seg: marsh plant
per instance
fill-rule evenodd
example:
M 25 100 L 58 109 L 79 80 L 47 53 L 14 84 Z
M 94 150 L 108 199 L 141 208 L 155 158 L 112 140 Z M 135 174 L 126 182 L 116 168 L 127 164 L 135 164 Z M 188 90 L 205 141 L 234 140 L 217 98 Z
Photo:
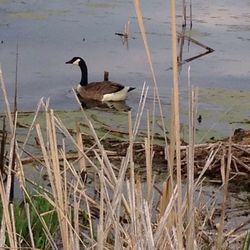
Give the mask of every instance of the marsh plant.
M 49 244 L 44 228 L 47 227 L 52 236 L 53 234 L 54 236 L 58 227 L 58 220 L 54 208 L 48 201 L 48 200 L 41 196 L 32 195 L 28 198 L 32 200 L 31 202 L 19 201 L 20 202 L 15 201 L 11 206 L 11 210 L 13 214 L 14 223 L 12 227 L 15 227 L 16 237 L 19 246 L 25 247 L 29 247 L 33 245 L 40 249 L 46 249 Z M 0 216 L 1 222 L 3 219 L 3 208 L 1 205 L 0 210 Z M 7 233 L 6 241 L 6 245 L 10 246 L 10 240 Z M 33 234 L 31 239 L 30 234 Z

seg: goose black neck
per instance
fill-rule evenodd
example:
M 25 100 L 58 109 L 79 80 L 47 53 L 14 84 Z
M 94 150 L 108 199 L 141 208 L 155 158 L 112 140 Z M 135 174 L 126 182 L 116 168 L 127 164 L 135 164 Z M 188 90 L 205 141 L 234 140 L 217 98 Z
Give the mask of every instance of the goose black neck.
M 80 61 L 79 66 L 81 70 L 81 78 L 80 85 L 82 86 L 86 86 L 88 83 L 88 71 L 87 66 L 85 62 L 86 61 L 81 60 L 83 61 Z

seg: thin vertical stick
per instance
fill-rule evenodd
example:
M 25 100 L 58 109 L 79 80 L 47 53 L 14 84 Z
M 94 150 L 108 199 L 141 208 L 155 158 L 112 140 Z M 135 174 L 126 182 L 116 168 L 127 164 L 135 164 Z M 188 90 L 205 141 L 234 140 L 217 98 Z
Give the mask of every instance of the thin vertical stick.
M 1 65 L 0 66 L 0 83 L 3 94 L 4 99 L 5 103 L 6 114 L 8 119 L 8 123 L 7 124 L 9 125 L 11 133 L 13 133 L 13 120 L 11 114 L 10 106 L 8 98 L 6 89 L 4 81 L 3 76 Z
M 182 231 L 183 227 L 182 210 L 182 195 L 181 170 L 181 166 L 180 143 L 180 119 L 179 114 L 180 116 L 179 107 L 179 86 L 178 75 L 177 52 L 177 43 L 176 20 L 176 4 L 175 0 L 171 0 L 171 22 L 172 44 L 172 54 L 173 76 L 173 100 L 174 122 L 174 128 L 171 129 L 175 136 L 176 154 L 177 177 L 177 214 L 178 212 L 177 221 L 177 235 L 178 249 L 183 249 L 183 244 Z
M 17 40 L 16 49 L 16 65 L 15 80 L 15 87 L 14 102 L 14 115 L 17 110 L 17 95 L 18 91 L 17 93 L 18 78 L 18 59 L 19 53 L 18 46 L 18 42 Z
M 152 196 L 152 189 L 153 185 L 152 180 L 152 163 L 153 151 L 151 146 L 150 133 L 150 123 L 149 118 L 150 120 L 149 112 L 147 112 L 147 133 L 148 137 L 144 139 L 145 147 L 146 164 L 147 182 L 147 200 L 149 204 Z
M 8 120 L 8 122 L 7 124 L 9 125 L 10 133 L 12 138 L 10 150 L 10 160 L 9 158 L 10 166 L 11 166 L 13 161 L 12 160 L 14 153 L 12 153 L 12 151 L 14 152 L 14 147 L 13 145 L 15 144 L 14 139 L 14 134 L 15 132 L 13 120 L 11 113 L 10 105 L 9 102 L 5 85 L 3 77 L 1 65 L 0 66 L 0 84 L 3 94 L 5 104 L 5 108 L 6 116 Z M 9 168 L 7 180 L 7 186 L 6 191 L 8 199 L 9 200 L 10 189 L 11 181 L 11 169 Z
M 17 245 L 17 237 L 16 226 L 15 226 L 16 224 L 14 210 L 14 205 L 12 204 L 10 204 L 9 209 L 10 207 L 10 212 L 12 227 L 14 239 L 14 243 L 15 241 Z
M 134 140 L 132 124 L 132 115 L 130 110 L 128 113 L 128 120 L 129 138 L 129 149 L 130 167 L 130 186 L 131 194 L 130 192 L 131 198 L 131 204 L 130 204 L 132 228 L 133 242 L 134 244 L 135 242 L 137 232 L 136 221 L 136 215 L 135 211 L 136 206 L 135 195 L 135 174 L 134 170 L 133 151 L 133 140 Z
M 17 115 L 17 111 L 14 112 L 14 117 L 13 121 L 14 123 L 13 135 L 12 141 L 13 139 L 12 158 L 10 159 L 10 163 L 12 163 L 8 166 L 12 167 L 10 169 L 10 186 L 9 201 L 12 202 L 13 202 L 14 198 L 14 187 L 15 181 L 16 163 L 16 127 Z
M 4 159 L 5 149 L 7 134 L 6 130 L 5 117 L 3 117 L 3 121 L 2 134 L 1 146 L 0 153 L 0 174 L 2 174 L 3 176 L 4 172 Z
M 194 183 L 194 148 L 195 134 L 194 113 L 195 109 L 194 108 L 194 91 L 191 85 L 190 80 L 190 67 L 189 65 L 188 72 L 188 80 L 189 102 L 189 137 L 188 158 L 188 187 L 187 198 L 188 196 L 187 203 L 187 249 L 194 249 L 194 213 L 193 205 Z
M 168 163 L 170 179 L 170 187 L 173 191 L 174 181 L 174 167 L 175 149 L 175 136 L 173 132 L 173 128 L 175 127 L 174 120 L 174 105 L 171 105 L 171 112 L 170 129 L 170 144 L 168 150 L 166 150 Z M 173 104 L 173 92 L 172 90 L 171 97 L 171 104 Z
M 97 249 L 100 250 L 104 249 L 104 214 L 104 179 L 103 168 L 103 164 L 101 164 L 101 170 L 99 174 L 100 186 L 100 208 L 99 219 L 99 223 L 97 229 L 98 234 L 97 239 L 98 244 L 97 245 Z
M 0 177 L 0 197 L 3 211 L 2 220 L 0 244 L 1 247 L 3 247 L 5 242 L 6 238 L 4 234 L 5 230 L 5 225 L 6 227 L 9 240 L 10 248 L 13 249 L 17 249 L 17 246 L 16 237 L 14 234 L 13 223 L 12 225 L 11 219 L 11 215 L 9 209 L 9 201 L 8 196 L 5 191 L 5 188 L 3 182 L 1 174 Z
M 183 26 L 181 34 L 179 37 L 179 45 L 180 43 L 179 48 L 179 55 L 178 60 L 179 66 L 182 65 L 183 61 L 183 53 L 185 38 L 185 34 L 186 28 Z
M 15 141 L 16 137 L 16 134 L 13 134 L 14 138 L 13 151 L 13 155 L 11 165 L 11 181 L 10 198 L 10 202 L 12 202 L 14 198 L 14 181 L 15 177 L 16 155 L 16 145 Z M 17 96 L 18 72 L 18 43 L 17 41 L 16 50 L 16 64 L 15 81 L 15 85 L 14 102 L 14 107 L 13 114 L 14 118 L 13 121 L 13 125 L 16 124 L 17 114 Z
M 224 184 L 223 189 L 224 187 L 223 194 L 223 198 L 221 212 L 221 218 L 219 227 L 218 232 L 218 236 L 217 240 L 216 249 L 222 249 L 223 239 L 223 234 L 225 218 L 225 212 L 227 203 L 228 193 L 228 189 L 230 172 L 231 168 L 232 152 L 232 138 L 230 135 L 229 141 L 229 145 L 227 157 L 227 162 L 225 178 Z M 224 157 L 224 156 L 225 155 L 221 156 Z
M 182 19 L 183 17 L 182 26 L 182 27 L 186 27 L 186 0 L 183 0 L 182 3 L 183 7 L 182 5 L 183 9 L 183 14 Z
M 190 0 L 190 31 L 192 28 L 192 0 Z
M 79 148 L 78 151 L 79 163 L 79 167 L 80 173 L 84 175 L 85 173 L 86 175 L 86 163 L 85 158 L 82 154 L 81 152 L 82 152 L 84 148 L 83 146 L 82 135 L 80 129 L 80 125 L 81 124 L 77 123 L 76 128 L 76 141 Z
M 29 203 L 25 203 L 25 209 L 27 216 L 27 222 L 28 226 L 29 234 L 30 239 L 32 248 L 35 249 L 35 245 L 33 233 L 32 228 L 31 216 L 30 212 Z
M 147 40 L 146 32 L 145 29 L 142 15 L 141 11 L 140 2 L 139 0 L 134 0 L 134 4 L 136 12 L 138 24 L 140 29 L 143 41 L 147 56 L 150 68 L 151 73 L 153 80 L 155 90 L 157 99 L 159 105 L 159 109 L 161 117 L 161 119 L 163 130 L 165 142 L 167 143 L 166 129 L 164 119 L 163 112 L 161 104 L 159 92 L 158 88 L 155 74 L 152 61 L 150 52 Z

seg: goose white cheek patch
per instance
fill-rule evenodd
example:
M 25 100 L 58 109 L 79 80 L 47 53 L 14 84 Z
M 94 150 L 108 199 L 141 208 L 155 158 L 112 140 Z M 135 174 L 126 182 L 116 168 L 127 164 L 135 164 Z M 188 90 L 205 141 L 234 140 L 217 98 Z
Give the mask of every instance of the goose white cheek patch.
M 78 59 L 74 61 L 73 64 L 75 65 L 79 65 L 80 59 Z

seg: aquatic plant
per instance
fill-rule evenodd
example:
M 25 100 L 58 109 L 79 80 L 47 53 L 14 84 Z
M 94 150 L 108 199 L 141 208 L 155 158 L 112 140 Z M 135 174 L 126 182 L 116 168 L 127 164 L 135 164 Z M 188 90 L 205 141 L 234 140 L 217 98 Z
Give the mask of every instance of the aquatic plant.
M 47 199 L 39 195 L 33 195 L 29 197 L 29 201 L 21 200 L 23 201 L 15 202 L 11 205 L 11 211 L 14 221 L 13 228 L 15 229 L 16 237 L 19 246 L 22 246 L 23 248 L 31 246 L 42 249 L 46 249 L 49 243 L 49 241 L 44 228 L 47 227 L 49 231 L 52 235 L 55 235 L 58 224 L 57 215 L 54 210 L 54 207 L 49 203 Z M 3 216 L 3 208 L 4 207 L 0 206 L 0 219 L 2 222 Z M 10 246 L 10 240 L 7 233 L 7 240 L 6 245 Z
M 250 233 L 249 231 L 246 235 L 241 248 L 243 250 L 248 250 L 250 247 Z

